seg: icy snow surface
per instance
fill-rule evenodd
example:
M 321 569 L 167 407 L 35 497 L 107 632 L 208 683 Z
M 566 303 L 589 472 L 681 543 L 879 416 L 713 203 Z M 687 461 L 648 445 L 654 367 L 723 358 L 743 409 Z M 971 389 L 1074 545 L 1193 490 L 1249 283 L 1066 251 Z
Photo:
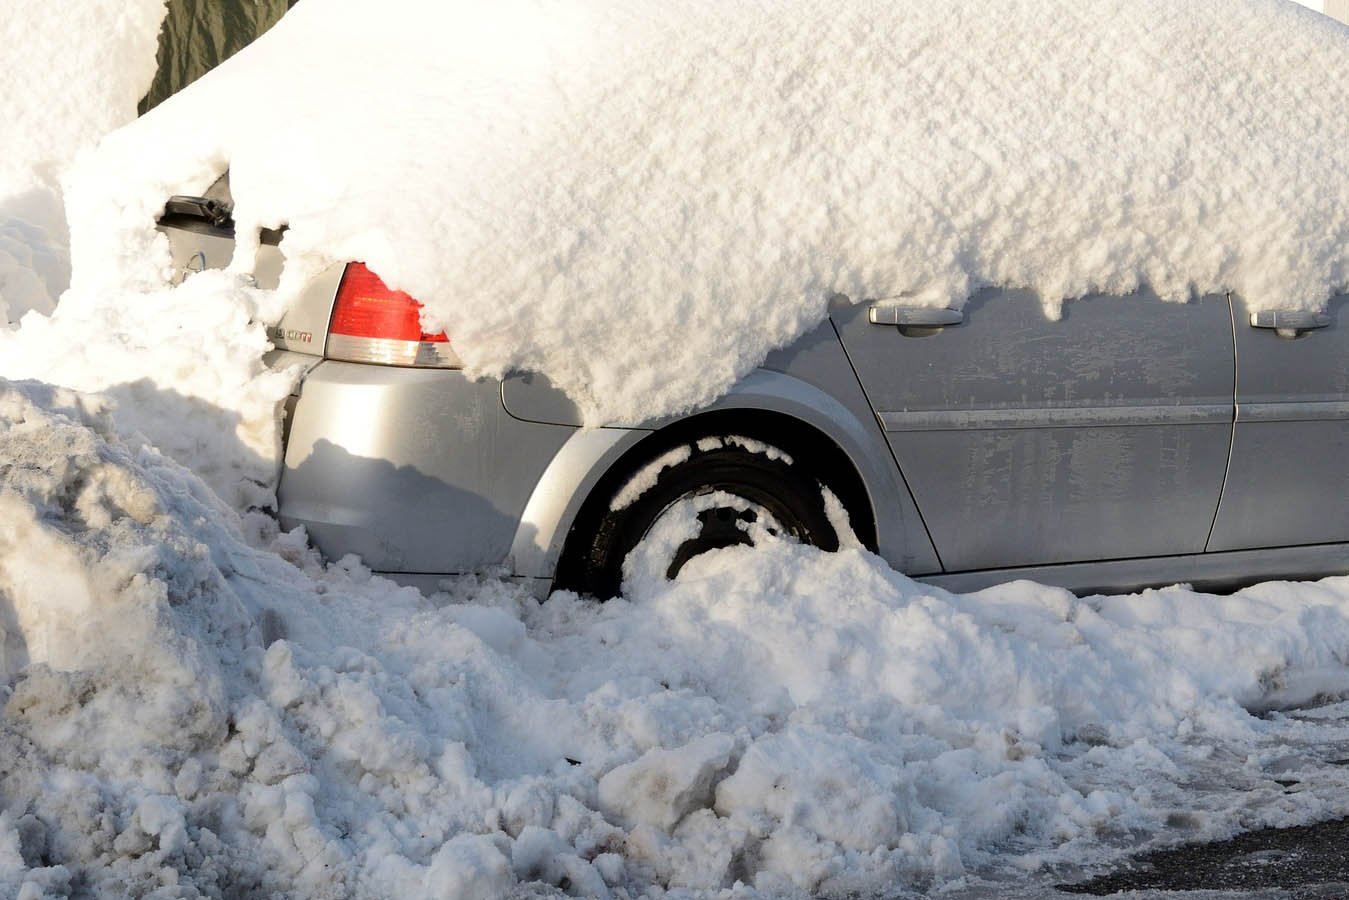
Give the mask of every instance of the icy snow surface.
M 1060 300 L 1093 291 L 1130 292 L 1145 282 L 1169 300 L 1233 288 L 1257 308 L 1316 308 L 1349 280 L 1349 30 L 1285 0 L 967 0 L 888 2 L 797 0 L 765 4 L 678 0 L 478 3 L 431 0 L 306 0 L 254 45 L 114 138 L 86 173 L 98 195 L 113 181 L 120 188 L 82 220 L 101 234 L 123 215 L 142 228 L 168 193 L 201 191 L 228 165 L 244 229 L 289 223 L 284 249 L 293 260 L 362 259 L 391 283 L 422 299 L 474 373 L 541 370 L 576 399 L 590 422 L 640 419 L 705 404 L 761 360 L 823 317 L 827 298 L 911 296 L 915 303 L 958 306 L 983 284 L 1036 288 L 1053 316 Z

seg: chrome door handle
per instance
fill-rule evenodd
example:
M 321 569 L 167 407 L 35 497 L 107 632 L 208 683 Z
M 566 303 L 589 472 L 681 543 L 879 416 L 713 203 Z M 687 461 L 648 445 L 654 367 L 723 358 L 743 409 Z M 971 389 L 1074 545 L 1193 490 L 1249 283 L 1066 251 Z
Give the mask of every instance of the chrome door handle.
M 1298 311 L 1276 311 L 1250 312 L 1249 323 L 1252 328 L 1274 329 L 1280 337 L 1296 337 L 1300 332 L 1329 326 L 1332 322 L 1329 316 L 1320 312 Z
M 960 324 L 963 320 L 963 313 L 957 309 L 913 306 L 894 303 L 875 303 L 869 307 L 868 317 L 871 324 L 884 325 L 927 327 L 942 327 Z

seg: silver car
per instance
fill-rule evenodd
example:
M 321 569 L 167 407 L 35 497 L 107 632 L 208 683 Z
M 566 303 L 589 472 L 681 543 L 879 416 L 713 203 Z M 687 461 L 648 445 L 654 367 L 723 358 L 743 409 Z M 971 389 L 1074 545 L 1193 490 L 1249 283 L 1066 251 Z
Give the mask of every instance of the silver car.
M 1091 593 L 1181 581 L 1216 589 L 1274 577 L 1312 577 L 1349 570 L 1349 335 L 1342 296 L 1323 313 L 1250 313 L 1239 295 L 1212 295 L 1176 305 L 1147 294 L 1085 297 L 1066 303 L 1060 321 L 1050 321 L 1032 292 L 989 288 L 972 296 L 961 310 L 911 307 L 900 300 L 834 298 L 829 320 L 767 359 L 714 405 L 684 417 L 583 429 L 575 406 L 543 377 L 524 372 L 496 382 L 467 379 L 444 336 L 421 334 L 415 300 L 391 290 L 362 265 L 354 262 L 321 275 L 271 332 L 273 365 L 303 364 L 304 380 L 288 405 L 278 513 L 284 526 L 302 525 L 329 558 L 356 552 L 377 572 L 429 587 L 448 574 L 500 567 L 544 590 L 560 586 L 607 598 L 620 588 L 623 559 L 661 518 L 682 501 L 697 500 L 697 526 L 667 560 L 670 577 L 698 552 L 750 541 L 756 522 L 826 549 L 838 547 L 840 520 L 829 508 L 836 497 L 859 540 L 904 574 L 960 591 L 1021 577 Z M 173 197 L 161 221 L 183 271 L 227 264 L 234 246 L 226 182 L 210 198 Z M 256 275 L 263 286 L 275 285 L 281 266 L 277 232 L 265 232 Z

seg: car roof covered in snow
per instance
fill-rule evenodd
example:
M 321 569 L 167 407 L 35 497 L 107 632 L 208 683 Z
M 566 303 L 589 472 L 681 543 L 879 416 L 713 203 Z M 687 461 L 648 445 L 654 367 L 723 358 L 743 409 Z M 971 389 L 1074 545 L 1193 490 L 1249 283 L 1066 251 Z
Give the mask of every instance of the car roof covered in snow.
M 1161 0 L 951 0 L 945 3 L 820 0 L 733 4 L 676 0 L 577 3 L 306 0 L 255 44 L 109 141 L 84 175 L 108 183 L 123 210 L 207 185 L 228 165 L 242 225 L 290 225 L 284 249 L 292 260 L 358 259 L 422 300 L 474 374 L 540 370 L 575 397 L 592 422 L 645 418 L 707 403 L 745 372 L 824 317 L 827 297 L 913 296 L 915 303 L 956 306 L 988 284 L 1034 288 L 1054 315 L 1058 301 L 1092 292 L 1126 293 L 1146 284 L 1170 300 L 1235 289 L 1255 308 L 1317 308 L 1349 282 L 1349 91 L 1349 29 L 1286 0 L 1221 0 L 1192 5 Z

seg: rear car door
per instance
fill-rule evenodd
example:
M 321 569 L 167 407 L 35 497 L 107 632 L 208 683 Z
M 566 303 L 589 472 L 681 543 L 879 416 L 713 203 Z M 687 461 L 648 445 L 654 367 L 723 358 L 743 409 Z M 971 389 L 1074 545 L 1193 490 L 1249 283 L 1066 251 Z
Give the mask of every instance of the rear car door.
M 869 301 L 835 313 L 835 324 L 948 572 L 1203 552 L 1219 501 L 1231 435 L 1234 370 L 1230 304 L 1224 296 L 1209 296 L 1184 304 L 1165 302 L 1145 291 L 1127 296 L 1091 296 L 1065 303 L 1060 321 L 1048 320 L 1036 295 L 1028 291 L 988 289 L 973 296 L 961 311 L 911 309 L 899 301 Z
M 1289 546 L 1349 541 L 1349 320 L 1349 295 L 1334 297 L 1323 314 L 1266 313 L 1252 315 L 1241 297 L 1233 297 L 1237 364 L 1237 410 L 1230 470 L 1209 548 L 1215 551 Z

